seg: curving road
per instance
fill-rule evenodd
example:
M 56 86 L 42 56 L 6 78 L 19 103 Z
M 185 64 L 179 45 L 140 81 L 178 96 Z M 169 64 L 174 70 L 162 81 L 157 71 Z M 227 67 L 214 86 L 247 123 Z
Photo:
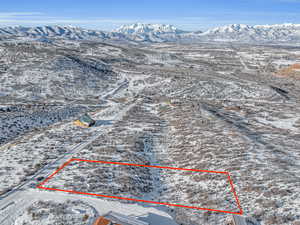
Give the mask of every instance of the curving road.
M 35 187 L 39 182 L 35 179 L 38 177 L 47 177 L 50 175 L 60 166 L 89 145 L 98 138 L 106 132 L 107 132 L 109 127 L 114 124 L 108 124 L 104 130 L 102 127 L 103 125 L 99 127 L 92 127 L 94 135 L 87 140 L 81 143 L 75 145 L 68 148 L 67 152 L 62 155 L 58 157 L 53 161 L 42 168 L 33 175 L 27 178 L 27 180 L 14 188 L 0 197 L 0 225 L 13 225 L 15 217 L 18 213 L 26 208 L 32 202 L 24 200 L 23 196 L 25 192 Z M 102 96 L 101 100 L 108 100 L 108 98 L 114 95 L 121 90 L 128 87 L 129 81 L 123 76 L 123 81 L 115 88 Z M 112 121 L 116 121 L 120 120 L 127 111 L 136 104 L 136 99 L 131 102 L 119 111 L 115 113 L 111 119 Z M 94 115 L 96 117 L 101 115 L 102 111 Z M 112 102 L 112 104 L 117 104 L 115 103 Z

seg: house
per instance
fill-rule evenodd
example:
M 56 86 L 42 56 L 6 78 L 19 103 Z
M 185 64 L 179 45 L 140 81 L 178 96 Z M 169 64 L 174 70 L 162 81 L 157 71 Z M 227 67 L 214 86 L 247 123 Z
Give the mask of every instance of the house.
M 137 218 L 133 216 L 129 216 L 114 212 L 110 211 L 112 212 L 110 212 L 104 216 L 99 217 L 95 222 L 93 225 L 150 225 L 146 222 L 142 221 Z
M 116 224 L 114 223 L 110 220 L 105 218 L 105 217 L 102 216 L 100 217 L 95 221 L 93 225 L 119 225 L 121 224 Z
M 94 120 L 87 114 L 83 114 L 85 115 L 82 115 L 79 119 L 74 121 L 74 125 L 87 128 L 88 127 L 90 127 L 94 125 L 95 124 L 95 120 Z

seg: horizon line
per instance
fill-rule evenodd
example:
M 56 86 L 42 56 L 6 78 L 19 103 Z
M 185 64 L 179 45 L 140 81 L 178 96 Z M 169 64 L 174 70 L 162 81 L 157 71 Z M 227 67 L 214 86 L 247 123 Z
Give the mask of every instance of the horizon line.
M 300 27 L 300 23 L 294 23 L 288 22 L 280 23 L 276 23 L 270 24 L 272 23 L 264 24 L 258 24 L 252 25 L 244 23 L 229 23 L 225 25 L 217 26 L 213 26 L 209 28 L 205 29 L 189 30 L 179 29 L 177 25 L 165 23 L 155 23 L 141 22 L 125 23 L 121 25 L 120 24 L 118 28 L 110 29 L 110 30 L 98 28 L 90 28 L 86 27 L 83 25 L 68 24 L 58 23 L 47 23 L 32 25 L 23 25 L 21 24 L 17 25 L 1 24 L 1 18 L 0 21 L 0 29 L 2 28 L 15 27 L 34 28 L 39 27 L 55 27 L 53 26 L 62 27 L 70 27 L 83 29 L 88 30 L 92 30 L 110 32 L 116 32 L 115 30 L 122 27 L 123 26 L 128 26 L 136 24 L 151 25 L 169 25 L 174 27 L 179 30 L 187 32 L 194 32 L 206 30 L 206 31 L 209 30 L 217 28 L 230 26 L 235 25 L 243 25 L 251 27 L 260 26 L 266 26 L 287 25 L 299 25 Z

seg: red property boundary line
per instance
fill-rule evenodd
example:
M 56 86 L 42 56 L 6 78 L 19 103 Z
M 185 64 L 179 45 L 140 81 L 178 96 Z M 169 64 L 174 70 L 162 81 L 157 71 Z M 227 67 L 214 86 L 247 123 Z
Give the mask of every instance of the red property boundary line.
M 88 160 L 72 158 L 66 162 L 53 173 L 43 181 L 35 187 L 42 189 L 48 190 L 59 191 L 70 193 L 85 195 L 95 196 L 100 197 L 117 199 L 149 203 L 170 206 L 181 207 L 199 210 L 205 210 L 209 211 L 226 213 L 233 214 L 242 215 L 243 213 L 238 197 L 234 188 L 233 182 L 230 176 L 229 172 L 217 171 L 202 170 L 194 169 L 179 168 L 171 167 L 158 166 L 148 165 L 133 164 L 129 163 L 114 162 L 102 161 Z M 215 173 L 222 174 L 226 174 L 231 188 L 231 192 L 233 193 L 236 203 L 239 209 L 239 212 L 234 212 L 222 210 L 213 209 L 182 205 L 178 204 L 166 203 L 151 201 L 139 199 L 128 198 L 116 196 L 112 196 L 99 194 L 80 192 L 72 190 L 67 190 L 45 187 L 43 185 L 56 175 L 60 171 L 65 167 L 73 161 L 77 161 L 97 163 L 108 164 L 120 165 L 133 166 L 164 169 L 176 170 L 187 171 L 200 172 Z

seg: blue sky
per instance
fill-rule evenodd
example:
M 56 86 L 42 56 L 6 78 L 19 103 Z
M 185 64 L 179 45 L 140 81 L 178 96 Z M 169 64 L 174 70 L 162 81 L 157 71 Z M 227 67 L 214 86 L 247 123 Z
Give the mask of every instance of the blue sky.
M 207 0 L 203 1 L 199 0 L 59 0 L 2 0 L 0 7 L 0 26 L 21 25 L 29 26 L 42 25 L 71 25 L 94 29 L 109 30 L 116 28 L 123 24 L 127 24 L 136 22 L 153 23 L 163 23 L 172 24 L 182 29 L 189 30 L 205 30 L 209 28 L 219 26 L 236 23 L 240 23 L 252 25 L 259 24 L 294 23 L 300 23 L 300 0 Z

